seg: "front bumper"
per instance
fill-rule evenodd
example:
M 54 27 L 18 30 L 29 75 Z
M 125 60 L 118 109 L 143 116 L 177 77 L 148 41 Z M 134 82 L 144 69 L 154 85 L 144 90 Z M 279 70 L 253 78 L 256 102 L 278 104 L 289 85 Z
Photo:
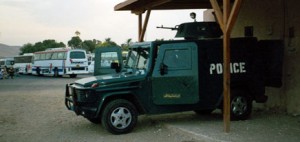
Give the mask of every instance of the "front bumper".
M 95 94 L 94 91 L 86 89 L 82 89 L 76 88 L 75 89 L 74 84 L 66 84 L 65 99 L 65 106 L 66 106 L 68 110 L 74 111 L 76 114 L 77 115 L 81 115 L 88 118 L 92 118 L 96 117 L 97 109 L 98 107 L 97 102 L 98 102 Z

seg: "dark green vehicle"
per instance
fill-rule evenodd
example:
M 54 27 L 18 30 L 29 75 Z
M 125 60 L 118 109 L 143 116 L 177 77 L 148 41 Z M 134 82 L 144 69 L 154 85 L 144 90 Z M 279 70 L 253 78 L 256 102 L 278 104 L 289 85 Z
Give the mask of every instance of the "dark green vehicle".
M 95 76 L 81 79 L 66 85 L 66 90 L 65 103 L 67 108 L 84 117 L 94 123 L 101 123 L 110 132 L 114 134 L 121 134 L 131 132 L 136 124 L 139 115 L 148 114 L 158 114 L 185 111 L 194 111 L 199 114 L 207 114 L 216 109 L 222 109 L 223 97 L 223 81 L 222 77 L 223 69 L 223 54 L 222 47 L 223 43 L 221 38 L 193 38 L 189 37 L 183 40 L 143 42 L 132 44 L 125 65 L 122 64 L 122 57 L 120 48 L 102 48 L 97 51 L 95 55 Z M 281 61 L 276 63 L 271 60 L 265 59 L 264 53 L 271 51 L 266 49 L 262 50 L 259 45 L 269 46 L 274 45 L 278 46 L 277 41 L 267 42 L 259 42 L 254 37 L 232 38 L 231 40 L 231 119 L 236 120 L 245 120 L 250 116 L 252 108 L 252 101 L 263 103 L 268 100 L 264 94 L 265 86 L 281 87 Z M 281 58 L 280 52 L 271 52 L 276 54 L 276 60 Z M 109 59 L 107 55 L 111 55 L 110 65 L 106 66 Z M 279 68 L 276 70 L 271 70 L 269 66 Z M 282 50 L 272 46 L 271 50 Z

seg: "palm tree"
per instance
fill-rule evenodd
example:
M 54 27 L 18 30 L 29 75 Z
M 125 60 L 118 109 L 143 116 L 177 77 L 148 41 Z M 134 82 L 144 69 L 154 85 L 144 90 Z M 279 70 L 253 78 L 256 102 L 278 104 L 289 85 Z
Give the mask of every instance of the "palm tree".
M 76 36 L 80 36 L 80 32 L 79 31 L 75 31 L 75 34 Z
M 126 44 L 129 45 L 132 41 L 132 39 L 130 37 L 128 40 L 127 38 Z
M 129 46 L 132 41 L 132 39 L 130 38 L 125 41 L 127 42 L 121 45 L 122 50 L 126 51 L 129 50 Z
M 107 38 L 106 37 L 105 42 L 110 43 L 111 43 L 111 38 Z

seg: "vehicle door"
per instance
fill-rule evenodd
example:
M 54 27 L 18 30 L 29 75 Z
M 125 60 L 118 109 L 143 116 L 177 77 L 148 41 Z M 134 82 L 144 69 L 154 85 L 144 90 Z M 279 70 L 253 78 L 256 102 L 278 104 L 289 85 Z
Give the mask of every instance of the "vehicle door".
M 198 65 L 197 61 L 198 57 L 197 52 L 197 45 L 191 41 L 187 43 L 182 43 L 164 44 L 160 46 L 156 63 L 153 71 L 152 80 L 152 84 L 153 100 L 155 104 L 160 105 L 186 104 L 196 104 L 199 100 L 199 91 L 198 87 L 199 83 L 198 72 Z
M 119 47 L 99 47 L 101 48 L 97 48 L 95 54 L 94 75 L 96 76 L 97 75 L 109 74 L 116 73 L 120 71 L 123 65 L 121 50 L 121 48 Z

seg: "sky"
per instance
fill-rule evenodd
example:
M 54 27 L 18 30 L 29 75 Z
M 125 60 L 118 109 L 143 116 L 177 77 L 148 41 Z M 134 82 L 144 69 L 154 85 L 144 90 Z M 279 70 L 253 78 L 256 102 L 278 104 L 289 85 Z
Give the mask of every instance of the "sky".
M 75 31 L 79 31 L 81 40 L 89 40 L 96 39 L 102 41 L 108 38 L 120 45 L 131 38 L 133 42 L 138 40 L 138 16 L 128 11 L 114 11 L 114 6 L 124 1 L 125 0 L 0 0 L 0 43 L 1 43 L 13 46 L 21 46 L 28 43 L 34 43 L 48 39 L 53 39 L 59 42 L 64 42 L 67 46 L 67 42 L 75 35 Z M 163 29 L 157 29 L 156 27 L 161 25 L 169 27 L 174 27 L 174 26 L 184 22 L 192 22 L 193 20 L 189 17 L 189 13 L 194 12 L 197 14 L 197 21 L 202 21 L 203 10 L 186 10 L 152 11 L 150 17 L 147 30 L 145 36 L 145 40 L 149 41 L 157 39 L 173 39 L 176 33 L 175 31 Z M 142 16 L 145 17 L 146 13 Z

